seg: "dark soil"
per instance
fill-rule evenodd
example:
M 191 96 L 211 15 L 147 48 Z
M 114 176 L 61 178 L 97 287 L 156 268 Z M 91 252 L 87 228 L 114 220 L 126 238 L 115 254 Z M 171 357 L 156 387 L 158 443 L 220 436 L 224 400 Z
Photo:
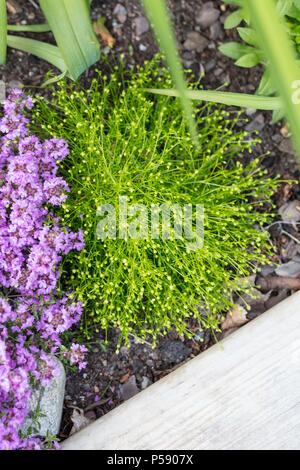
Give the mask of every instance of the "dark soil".
M 163 338 L 160 343 L 154 350 L 149 344 L 141 344 L 137 337 L 130 338 L 130 348 L 122 346 L 119 355 L 115 354 L 119 331 L 113 330 L 109 331 L 106 345 L 104 335 L 99 334 L 90 341 L 87 368 L 80 372 L 68 372 L 64 412 L 60 435 L 62 439 L 69 435 L 72 425 L 70 418 L 74 407 L 85 411 L 85 415 L 92 420 L 100 417 L 124 401 L 164 376 L 186 361 L 194 357 L 216 342 L 216 338 L 208 330 L 201 333 L 199 325 L 191 324 L 190 327 L 195 334 L 194 339 L 180 338 L 174 332 Z M 196 22 L 196 14 L 205 2 L 198 0 L 171 0 L 169 4 L 184 66 L 191 69 L 197 78 L 205 72 L 202 82 L 207 89 L 214 89 L 223 86 L 226 81 L 228 91 L 253 93 L 257 87 L 262 73 L 260 66 L 250 69 L 237 68 L 231 59 L 224 57 L 218 50 L 218 46 L 224 42 L 237 39 L 234 31 L 224 31 L 223 24 L 230 7 L 225 8 L 221 1 L 213 1 L 214 6 L 220 11 L 219 19 L 203 30 Z M 116 40 L 113 50 L 114 60 L 124 53 L 129 67 L 141 64 L 147 59 L 151 59 L 158 50 L 152 35 L 144 20 L 144 16 L 139 0 L 121 0 L 119 5 L 124 6 L 125 10 L 117 6 L 117 0 L 94 0 L 92 4 L 92 13 L 93 21 L 102 15 L 107 19 L 106 26 Z M 247 110 L 243 116 L 250 121 L 243 124 L 249 130 L 258 130 L 262 142 L 255 149 L 254 156 L 271 152 L 261 161 L 270 176 L 280 175 L 284 179 L 293 179 L 299 182 L 299 169 L 284 126 L 281 122 L 275 124 L 271 122 L 271 113 Z M 16 86 L 19 82 L 32 87 L 38 87 L 43 83 L 45 76 L 52 68 L 49 64 L 28 54 L 13 50 L 8 50 L 7 65 L 1 68 L 3 81 L 10 86 Z M 273 262 L 283 264 L 298 256 L 300 237 L 296 226 L 281 223 L 273 225 L 270 229 L 276 252 Z M 9 19 L 10 24 L 39 23 L 44 21 L 42 13 L 29 0 L 9 1 L 10 6 Z M 254 303 L 248 315 L 249 321 L 294 291 L 284 277 L 283 286 L 272 289 L 268 296 Z M 283 203 L 298 198 L 300 193 L 298 183 L 282 183 L 274 198 L 278 209 Z M 86 71 L 80 79 L 82 86 L 88 87 L 94 75 L 94 69 L 103 67 L 100 60 L 97 64 Z M 274 276 L 275 267 L 262 270 L 264 276 Z M 53 42 L 52 34 L 42 34 L 38 36 L 42 40 Z M 103 51 L 112 57 L 108 47 L 102 42 Z M 233 330 L 229 330 L 218 335 L 219 340 Z M 190 35 L 191 31 L 201 34 L 201 41 L 198 35 Z M 198 41 L 190 41 L 196 37 Z M 147 31 L 141 33 L 142 28 Z

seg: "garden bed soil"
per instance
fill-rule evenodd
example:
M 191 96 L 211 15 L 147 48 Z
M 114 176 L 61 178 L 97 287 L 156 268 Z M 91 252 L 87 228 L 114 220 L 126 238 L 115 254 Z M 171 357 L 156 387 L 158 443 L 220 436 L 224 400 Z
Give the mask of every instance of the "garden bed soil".
M 75 409 L 81 410 L 90 421 L 99 418 L 122 402 L 158 380 L 186 361 L 199 354 L 234 329 L 229 329 L 215 336 L 208 330 L 200 332 L 197 323 L 189 326 L 195 334 L 194 339 L 180 338 L 174 331 L 162 339 L 154 350 L 149 343 L 141 344 L 136 337 L 130 337 L 130 347 L 122 346 L 119 355 L 115 354 L 119 331 L 113 329 L 109 331 L 106 345 L 104 332 L 99 333 L 90 340 L 87 367 L 80 372 L 68 372 L 63 418 L 59 438 L 67 438 L 72 428 L 71 416 Z M 223 24 L 230 7 L 225 8 L 221 1 L 211 2 L 219 12 L 218 19 L 205 28 L 196 22 L 197 14 L 204 6 L 201 0 L 172 0 L 170 4 L 172 18 L 184 65 L 192 70 L 196 79 L 204 72 L 202 83 L 206 89 L 214 89 L 228 83 L 227 91 L 254 93 L 260 80 L 262 70 L 260 66 L 249 69 L 235 67 L 232 60 L 222 55 L 218 50 L 220 43 L 237 39 L 235 31 L 224 31 Z M 92 18 L 105 17 L 107 27 L 116 41 L 112 53 L 101 39 L 102 48 L 111 60 L 117 60 L 123 53 L 129 67 L 134 67 L 153 57 L 158 50 L 138 0 L 107 1 L 93 0 L 92 5 Z M 254 148 L 253 157 L 271 152 L 262 159 L 262 164 L 272 178 L 279 174 L 284 179 L 294 179 L 296 183 L 281 183 L 274 199 L 278 210 L 284 203 L 299 196 L 299 170 L 283 122 L 272 123 L 270 112 L 246 110 L 241 123 L 248 130 L 258 130 L 261 143 Z M 20 51 L 8 50 L 7 65 L 1 68 L 2 80 L 10 86 L 27 85 L 34 93 L 43 82 L 46 74 L 53 68 L 44 61 Z M 270 229 L 276 252 L 273 258 L 274 263 L 285 263 L 298 256 L 300 237 L 296 226 L 275 224 Z M 43 22 L 43 16 L 33 2 L 22 0 L 9 0 L 8 22 L 12 24 L 30 24 Z M 289 284 L 283 276 L 279 286 L 268 290 L 270 295 L 254 302 L 247 316 L 251 320 L 293 292 L 297 286 Z M 82 75 L 80 79 L 82 86 L 88 88 L 94 75 L 95 68 L 102 69 L 101 60 Z M 40 39 L 53 42 L 52 34 L 41 34 Z M 274 267 L 263 270 L 263 276 L 274 275 Z

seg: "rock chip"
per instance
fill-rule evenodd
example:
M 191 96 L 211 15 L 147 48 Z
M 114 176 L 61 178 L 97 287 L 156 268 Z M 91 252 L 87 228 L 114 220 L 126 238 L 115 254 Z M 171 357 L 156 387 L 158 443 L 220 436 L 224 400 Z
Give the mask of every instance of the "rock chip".
M 138 393 L 139 393 L 139 390 L 136 383 L 136 379 L 135 375 L 132 375 L 128 380 L 128 381 L 121 385 L 120 388 L 120 393 L 121 397 L 123 400 L 127 400 L 132 397 Z
M 152 382 L 148 377 L 144 376 L 142 377 L 141 388 L 143 390 L 145 389 L 152 384 Z
M 284 204 L 279 208 L 278 212 L 281 216 L 283 222 L 292 222 L 290 223 L 296 222 L 300 220 L 300 201 L 298 200 L 294 200 Z
M 144 367 L 144 363 L 138 358 L 135 358 L 133 361 L 132 368 L 133 366 L 133 371 L 136 373 L 140 372 L 143 368 Z
M 245 130 L 249 132 L 256 131 L 260 132 L 264 127 L 265 125 L 265 121 L 264 117 L 262 113 L 260 113 L 246 126 Z
M 291 155 L 295 155 L 295 151 L 292 143 L 289 139 L 285 138 L 281 141 L 281 142 L 278 148 L 282 152 L 287 153 Z
M 220 22 L 214 22 L 210 27 L 210 35 L 211 39 L 216 40 L 220 38 L 223 38 L 223 31 Z
M 173 363 L 177 363 L 181 362 L 187 358 L 191 352 L 191 349 L 184 344 L 184 343 L 179 340 L 172 340 L 174 341 L 169 341 L 164 344 L 160 349 L 161 357 L 165 365 L 169 365 Z
M 196 16 L 196 21 L 201 27 L 206 28 L 210 26 L 217 21 L 220 15 L 220 11 L 214 7 L 214 3 L 210 1 L 203 4 L 202 8 L 200 9 L 198 14 Z
M 275 271 L 278 276 L 295 278 L 299 277 L 300 273 L 300 262 L 292 261 L 288 261 L 290 262 L 285 263 L 278 267 Z
M 259 274 L 263 277 L 265 277 L 271 274 L 275 271 L 276 267 L 276 265 L 264 265 L 266 266 L 262 266 L 260 271 Z
M 113 11 L 113 14 L 117 17 L 119 22 L 123 24 L 124 23 L 126 22 L 127 16 L 127 11 L 125 7 L 122 4 L 118 3 L 115 7 Z
M 30 405 L 30 411 L 35 413 L 38 407 L 40 407 L 40 412 L 46 416 L 39 418 L 40 427 L 38 433 L 33 432 L 31 435 L 36 437 L 38 435 L 44 437 L 47 435 L 47 431 L 51 436 L 56 436 L 59 432 L 62 414 L 65 388 L 66 377 L 64 368 L 61 362 L 54 357 L 53 359 L 57 362 L 59 369 L 59 375 L 53 379 L 50 385 L 46 387 L 39 387 L 33 390 Z M 28 416 L 25 420 L 21 428 L 23 432 L 30 426 L 32 425 L 32 419 Z
M 136 35 L 139 36 L 149 31 L 149 24 L 147 19 L 143 16 L 138 16 L 140 17 L 136 17 L 133 22 L 134 23 L 135 31 Z
M 190 51 L 194 51 L 194 50 L 199 53 L 201 53 L 207 46 L 209 41 L 198 32 L 196 31 L 192 31 L 187 33 L 187 38 L 184 43 L 183 46 L 184 49 Z

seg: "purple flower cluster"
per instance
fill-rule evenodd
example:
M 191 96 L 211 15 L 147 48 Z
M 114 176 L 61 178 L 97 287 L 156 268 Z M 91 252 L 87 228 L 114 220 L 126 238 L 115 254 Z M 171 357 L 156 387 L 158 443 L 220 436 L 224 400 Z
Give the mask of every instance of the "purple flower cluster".
M 70 292 L 60 299 L 56 291 L 60 273 L 59 267 L 63 255 L 73 249 L 81 250 L 84 244 L 82 232 L 74 233 L 67 228 L 61 227 L 59 218 L 55 218 L 49 211 L 49 205 L 60 205 L 66 198 L 68 187 L 65 181 L 57 175 L 58 161 L 63 159 L 69 154 L 66 142 L 61 139 L 53 139 L 42 142 L 35 136 L 29 136 L 27 126 L 29 122 L 24 113 L 32 108 L 34 102 L 19 89 L 12 91 L 4 103 L 4 116 L 0 120 L 0 130 L 2 134 L 0 138 L 0 450 L 13 449 L 39 449 L 43 445 L 38 438 L 23 438 L 19 431 L 26 416 L 28 415 L 32 384 L 48 385 L 58 372 L 56 363 L 51 356 L 61 354 L 68 358 L 71 364 L 79 364 L 80 369 L 85 366 L 84 357 L 85 347 L 73 343 L 69 351 L 61 344 L 60 335 L 79 321 L 82 313 L 82 304 L 74 301 Z

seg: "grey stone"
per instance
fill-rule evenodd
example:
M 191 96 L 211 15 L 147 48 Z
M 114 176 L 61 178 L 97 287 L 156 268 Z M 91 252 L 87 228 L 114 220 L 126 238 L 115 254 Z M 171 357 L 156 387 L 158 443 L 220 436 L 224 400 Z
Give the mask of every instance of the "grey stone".
M 278 134 L 273 134 L 275 135 L 271 135 L 273 136 L 271 137 L 274 142 L 278 144 L 279 143 L 282 141 L 282 136 Z
M 11 88 L 22 88 L 22 82 L 21 82 L 17 80 L 11 80 L 10 82 L 9 80 L 8 86 Z
M 136 379 L 135 375 L 132 375 L 128 380 L 128 381 L 121 385 L 120 388 L 120 393 L 121 397 L 123 400 L 127 400 L 132 397 L 138 393 L 139 393 L 139 390 L 136 383 Z
M 206 48 L 208 44 L 208 40 L 199 33 L 200 32 L 194 31 L 188 32 L 187 37 L 187 38 L 184 43 L 183 46 L 184 49 L 190 51 L 194 51 L 194 50 L 199 53 L 200 53 Z
M 140 372 L 143 369 L 144 365 L 144 364 L 140 359 L 136 358 L 133 361 L 132 368 L 133 366 L 133 370 L 136 374 L 136 372 Z
M 188 357 L 191 352 L 191 349 L 185 345 L 182 341 L 178 340 L 174 340 L 172 341 L 166 342 L 160 349 L 162 361 L 167 365 L 180 362 L 184 360 Z
M 296 222 L 300 220 L 300 201 L 298 200 L 294 200 L 284 204 L 279 208 L 278 212 L 281 216 L 283 222 L 292 222 L 290 223 Z
M 118 3 L 115 7 L 113 11 L 113 14 L 117 16 L 119 22 L 123 24 L 124 23 L 126 22 L 127 16 L 127 11 L 125 7 L 122 4 Z
M 266 265 L 261 267 L 261 271 L 258 273 L 263 277 L 265 277 L 271 274 L 275 271 L 276 267 L 276 265 Z
M 265 121 L 264 117 L 262 113 L 259 113 L 246 127 L 246 131 L 250 132 L 254 131 L 258 131 L 259 132 L 263 129 L 265 125 Z
M 183 63 L 186 70 L 190 69 L 193 63 L 193 61 L 189 60 L 183 60 Z
M 223 31 L 220 22 L 214 22 L 210 27 L 210 33 L 211 39 L 216 40 L 219 38 L 223 38 Z
M 41 413 L 46 416 L 39 419 L 40 427 L 38 433 L 32 433 L 32 437 L 38 435 L 44 437 L 48 434 L 55 436 L 59 433 L 62 414 L 65 388 L 66 377 L 64 368 L 61 362 L 57 358 L 53 358 L 57 363 L 60 371 L 58 376 L 54 378 L 49 386 L 45 387 L 39 387 L 33 390 L 30 405 L 30 410 L 34 413 L 39 405 Z M 28 416 L 25 420 L 21 428 L 23 432 L 30 426 L 32 425 L 32 419 Z
M 245 108 L 245 112 L 247 116 L 251 116 L 255 114 L 257 110 L 253 108 Z
M 215 69 L 214 74 L 216 76 L 218 76 L 222 74 L 223 73 L 223 69 L 219 67 Z
M 203 331 L 198 331 L 193 337 L 194 340 L 202 342 L 204 340 L 205 336 L 205 332 Z
M 103 55 L 107 55 L 110 51 L 110 47 L 108 46 L 106 46 L 102 48 L 102 53 Z
M 147 20 L 144 16 L 138 16 L 140 17 L 136 17 L 133 23 L 134 23 L 136 35 L 139 36 L 149 31 L 149 24 Z
M 279 148 L 280 151 L 286 153 L 293 155 L 295 155 L 295 151 L 292 143 L 290 140 L 285 138 L 285 139 L 282 140 L 278 148 Z
M 216 65 L 216 61 L 213 59 L 211 59 L 205 66 L 205 71 L 208 73 L 214 69 Z
M 290 261 L 286 263 L 285 263 L 278 267 L 275 271 L 278 276 L 295 278 L 299 277 L 300 273 L 300 263 L 295 261 Z
M 125 356 L 127 356 L 130 352 L 130 348 L 125 346 L 122 346 L 120 349 L 120 353 Z
M 205 2 L 199 12 L 196 16 L 196 21 L 201 27 L 206 28 L 210 26 L 214 23 L 216 22 L 220 15 L 220 11 L 218 9 L 214 8 L 213 2 Z
M 141 388 L 143 390 L 145 389 L 152 384 L 152 382 L 148 377 L 144 376 L 142 377 Z

